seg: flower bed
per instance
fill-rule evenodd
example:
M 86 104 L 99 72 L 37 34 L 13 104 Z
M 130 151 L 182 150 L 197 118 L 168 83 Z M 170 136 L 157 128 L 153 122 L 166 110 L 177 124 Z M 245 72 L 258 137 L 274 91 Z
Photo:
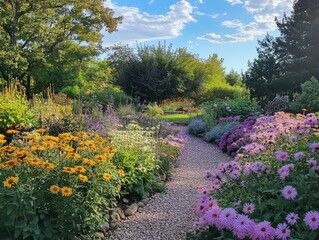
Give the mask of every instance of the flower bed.
M 274 117 L 264 117 L 257 120 L 250 131 L 249 140 L 254 139 L 255 142 L 246 141 L 246 145 L 242 144 L 242 152 L 238 154 L 236 161 L 219 165 L 217 170 L 213 172 L 208 171 L 204 177 L 210 182 L 207 187 L 199 186 L 199 199 L 196 208 L 199 219 L 194 225 L 201 230 L 191 238 L 196 239 L 257 239 L 261 240 L 282 239 L 306 239 L 313 240 L 319 238 L 319 196 L 316 191 L 319 183 L 318 167 L 319 137 L 316 130 L 317 119 L 314 114 L 293 116 L 277 112 Z

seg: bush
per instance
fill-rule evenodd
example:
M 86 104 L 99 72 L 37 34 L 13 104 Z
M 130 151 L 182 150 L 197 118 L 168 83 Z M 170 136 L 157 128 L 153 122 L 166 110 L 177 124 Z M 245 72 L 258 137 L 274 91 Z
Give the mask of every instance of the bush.
M 201 134 L 205 132 L 206 129 L 204 121 L 201 119 L 196 119 L 192 120 L 188 126 L 187 130 L 189 134 L 195 135 L 196 136 Z
M 318 120 L 313 113 L 305 117 L 301 116 L 296 128 L 285 136 L 278 135 L 275 142 L 270 146 L 260 137 L 273 129 L 263 123 L 259 124 L 260 138 L 256 141 L 265 149 L 261 152 L 247 155 L 229 163 L 221 163 L 216 171 L 206 173 L 206 179 L 213 183 L 213 188 L 199 187 L 199 199 L 196 209 L 199 219 L 195 224 L 199 229 L 209 229 L 203 234 L 201 239 L 301 239 L 315 240 L 319 238 L 319 196 L 316 191 L 319 182 L 318 165 L 317 160 L 318 156 L 319 136 L 310 128 L 317 124 Z M 276 128 L 278 122 L 271 122 L 275 119 L 269 119 L 266 121 Z M 290 115 L 291 120 L 295 122 L 294 116 Z M 290 118 L 285 114 L 286 119 Z
M 249 98 L 249 93 L 246 89 L 239 87 L 234 87 L 225 85 L 225 87 L 217 87 L 210 90 L 209 91 L 209 92 L 205 94 L 204 99 L 206 101 L 215 101 L 220 99 L 224 100 L 228 99 L 247 98 Z
M 305 82 L 306 83 L 301 84 L 301 88 L 302 90 L 301 94 L 295 94 L 295 95 L 292 102 L 292 108 L 295 112 L 299 112 L 300 113 L 305 111 L 310 112 L 315 112 L 319 110 L 319 83 L 317 79 L 313 77 L 310 80 Z
M 188 98 L 178 98 L 176 99 L 165 99 L 161 102 L 160 106 L 162 107 L 163 111 L 182 111 L 189 112 L 194 111 L 195 100 Z
M 148 104 L 146 107 L 146 113 L 152 117 L 157 117 L 163 115 L 164 113 L 163 109 L 155 103 L 153 104 Z
M 14 84 L 8 88 L 6 88 L 3 94 L 0 94 L 0 132 L 4 133 L 8 129 L 27 129 L 36 126 L 37 122 L 36 116 L 30 104 L 27 100 L 25 96 L 22 92 L 19 92 Z
M 109 139 L 104 139 L 97 135 L 90 135 L 84 132 L 78 132 L 76 136 L 66 132 L 57 137 L 41 134 L 46 130 L 40 129 L 22 136 L 15 137 L 11 145 L 3 146 L 0 150 L 2 160 L 0 165 L 1 171 L 0 177 L 3 184 L 0 188 L 0 199 L 1 203 L 0 210 L 0 226 L 5 226 L 12 237 L 16 239 L 20 239 L 29 237 L 35 239 L 74 239 L 83 235 L 93 233 L 98 230 L 105 219 L 103 212 L 113 207 L 119 194 L 125 173 L 122 166 L 115 166 L 112 157 L 116 150 L 111 144 Z
M 277 95 L 274 99 L 266 104 L 264 108 L 264 112 L 267 114 L 275 114 L 273 113 L 278 112 L 282 111 L 286 112 L 290 110 L 290 102 L 288 96 L 281 96 Z
M 214 126 L 210 131 L 206 133 L 204 137 L 205 141 L 210 142 L 214 142 L 218 144 L 222 135 L 226 132 L 229 131 L 234 128 L 239 124 L 237 121 L 231 121 L 233 122 L 220 123 Z

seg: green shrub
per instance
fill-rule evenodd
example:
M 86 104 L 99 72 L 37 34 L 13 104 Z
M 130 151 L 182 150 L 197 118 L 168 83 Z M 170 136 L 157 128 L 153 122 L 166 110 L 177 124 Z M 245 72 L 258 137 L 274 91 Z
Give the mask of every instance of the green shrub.
M 224 133 L 229 131 L 230 130 L 234 128 L 238 125 L 238 122 L 234 121 L 232 122 L 220 123 L 214 126 L 210 131 L 206 133 L 204 137 L 205 141 L 210 142 L 214 142 L 218 144 L 221 137 Z
M 205 123 L 202 119 L 196 119 L 192 120 L 188 126 L 187 130 L 188 132 L 189 133 L 196 136 L 201 134 L 205 132 L 206 128 Z
M 36 126 L 37 122 L 36 116 L 31 106 L 31 105 L 23 94 L 23 93 L 19 92 L 13 84 L 9 89 L 7 88 L 3 94 L 0 94 L 0 132 L 3 132 L 8 129 L 12 128 L 25 129 L 30 128 Z
M 148 104 L 146 107 L 146 113 L 152 117 L 157 117 L 163 115 L 164 113 L 163 109 L 155 103 L 153 104 Z
M 295 94 L 295 95 L 292 102 L 292 109 L 296 112 L 300 112 L 298 113 L 304 112 L 303 109 L 306 109 L 307 112 L 315 112 L 319 110 L 319 84 L 318 80 L 314 77 L 313 76 L 310 80 L 305 82 L 306 83 L 301 84 L 301 88 L 302 90 L 301 94 Z

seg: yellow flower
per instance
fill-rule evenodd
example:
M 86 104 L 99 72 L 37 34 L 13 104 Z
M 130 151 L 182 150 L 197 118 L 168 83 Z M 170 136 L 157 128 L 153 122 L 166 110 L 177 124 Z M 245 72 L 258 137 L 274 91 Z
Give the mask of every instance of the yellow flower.
M 5 135 L 1 134 L 0 135 L 0 139 L 5 139 Z
M 13 185 L 18 183 L 19 181 L 19 177 L 11 177 L 7 178 L 4 182 L 3 180 L 3 186 L 6 187 L 11 188 Z
M 80 181 L 84 183 L 88 181 L 88 177 L 84 175 L 80 174 L 79 173 L 78 177 Z
M 125 175 L 125 173 L 123 169 L 119 169 L 118 171 L 118 175 L 121 177 L 124 177 Z
M 70 153 L 66 155 L 68 156 L 67 157 L 71 159 L 77 160 L 81 158 L 81 155 L 80 155 L 76 153 Z
M 45 150 L 45 146 L 39 145 L 34 145 L 36 146 L 32 146 L 31 149 L 32 152 L 37 151 L 41 151 Z
M 82 166 L 75 166 L 74 169 L 78 172 L 82 173 L 86 172 L 86 169 Z
M 27 160 L 28 163 L 33 166 L 38 166 L 42 164 L 43 162 L 41 159 L 37 158 L 31 158 Z
M 84 138 L 87 138 L 88 136 L 86 132 L 81 131 L 76 134 L 78 137 Z
M 51 163 L 43 162 L 41 166 L 43 167 L 41 168 L 48 169 L 53 169 L 57 166 Z
M 112 175 L 108 173 L 104 173 L 103 176 L 104 180 L 108 181 L 111 180 L 112 176 Z
M 11 129 L 13 130 L 7 130 L 6 133 L 9 134 L 17 134 L 21 131 L 15 130 Z
M 19 163 L 17 159 L 12 159 L 14 160 L 10 160 L 3 163 L 3 167 L 7 169 L 10 169 L 17 165 Z
M 47 131 L 47 129 L 46 129 L 41 128 L 34 131 L 37 133 L 43 133 Z
M 68 145 L 66 145 L 63 150 L 70 153 L 74 151 L 74 148 L 72 146 Z
M 107 158 L 106 157 L 105 155 L 98 155 L 94 156 L 94 159 L 98 162 L 105 162 Z
M 58 134 L 58 136 L 60 139 L 64 139 L 70 137 L 71 135 L 71 133 L 69 132 L 65 133 Z
M 84 164 L 91 165 L 89 166 L 94 166 L 95 165 L 95 161 L 91 160 L 87 158 L 84 158 L 82 162 Z
M 63 167 L 63 172 L 70 174 L 76 173 L 76 170 L 74 168 L 68 167 Z
M 73 192 L 72 193 L 72 188 L 68 187 L 63 187 L 62 186 L 61 191 L 62 196 L 67 197 L 71 196 Z
M 60 138 L 49 135 L 45 135 L 47 136 L 43 136 L 42 138 L 46 143 L 48 141 L 57 142 L 60 140 L 58 139 Z
M 60 189 L 60 187 L 56 185 L 52 185 L 50 188 L 50 192 L 53 194 L 55 194 L 55 195 L 59 193 Z
M 0 139 L 0 144 L 2 145 L 6 143 L 8 141 L 4 139 Z

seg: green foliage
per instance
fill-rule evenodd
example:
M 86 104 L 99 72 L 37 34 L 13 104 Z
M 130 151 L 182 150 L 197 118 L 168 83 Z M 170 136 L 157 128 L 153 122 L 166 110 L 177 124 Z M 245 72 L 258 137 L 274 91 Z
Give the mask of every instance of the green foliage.
M 206 128 L 205 123 L 202 119 L 195 119 L 191 121 L 187 128 L 188 133 L 196 136 L 201 134 L 205 132 Z
M 236 116 L 240 116 L 240 119 L 243 120 L 247 118 L 248 116 L 252 115 L 256 115 L 261 111 L 260 107 L 257 103 L 253 102 L 243 99 L 233 99 L 229 100 L 223 101 L 222 100 L 206 103 L 203 107 L 203 118 L 206 124 L 207 128 L 212 128 L 217 121 L 222 117 Z
M 230 130 L 234 128 L 238 125 L 238 122 L 233 121 L 233 122 L 220 123 L 215 125 L 210 131 L 206 133 L 204 137 L 205 141 L 210 142 L 214 142 L 218 144 L 221 137 L 224 133 L 229 131 Z
M 27 129 L 35 126 L 37 122 L 36 116 L 34 111 L 31 107 L 31 105 L 23 94 L 15 89 L 16 86 L 13 85 L 9 88 L 5 89 L 4 93 L 0 94 L 0 131 L 4 131 L 10 128 Z
M 191 97 L 197 94 L 201 86 L 203 80 L 204 74 L 200 60 L 193 55 L 187 52 L 185 48 L 172 49 L 172 45 L 168 46 L 159 43 L 158 46 L 147 46 L 137 45 L 137 53 L 134 53 L 133 50 L 126 47 L 119 47 L 115 49 L 114 53 L 109 59 L 116 70 L 115 75 L 116 83 L 120 85 L 127 94 L 133 97 L 138 97 L 142 100 L 153 102 L 158 102 L 166 98 L 187 97 Z
M 164 112 L 161 106 L 160 106 L 155 103 L 153 104 L 148 104 L 146 107 L 146 113 L 152 117 L 156 117 L 160 116 L 164 114 Z
M 304 110 L 305 108 L 307 112 L 317 112 L 319 109 L 319 82 L 316 78 L 312 77 L 311 79 L 300 85 L 302 90 L 301 94 L 295 94 L 292 102 L 292 106 L 293 110 L 300 113 L 304 112 L 303 108 Z
M 193 99 L 187 98 L 178 98 L 174 99 L 165 99 L 161 102 L 160 106 L 162 107 L 164 111 L 184 111 L 186 112 L 194 110 L 195 101 Z
M 12 78 L 18 78 L 26 88 L 28 97 L 31 97 L 30 91 L 32 85 L 40 91 L 46 88 L 48 85 L 42 83 L 54 83 L 57 89 L 61 89 L 66 86 L 65 82 L 70 82 L 79 76 L 81 67 L 83 63 L 100 53 L 102 49 L 101 39 L 102 39 L 101 31 L 104 27 L 110 33 L 116 30 L 117 25 L 121 20 L 121 18 L 114 18 L 112 10 L 103 6 L 104 0 L 91 1 L 51 0 L 38 1 L 36 0 L 22 0 L 14 3 L 0 0 L 0 77 L 8 81 Z

